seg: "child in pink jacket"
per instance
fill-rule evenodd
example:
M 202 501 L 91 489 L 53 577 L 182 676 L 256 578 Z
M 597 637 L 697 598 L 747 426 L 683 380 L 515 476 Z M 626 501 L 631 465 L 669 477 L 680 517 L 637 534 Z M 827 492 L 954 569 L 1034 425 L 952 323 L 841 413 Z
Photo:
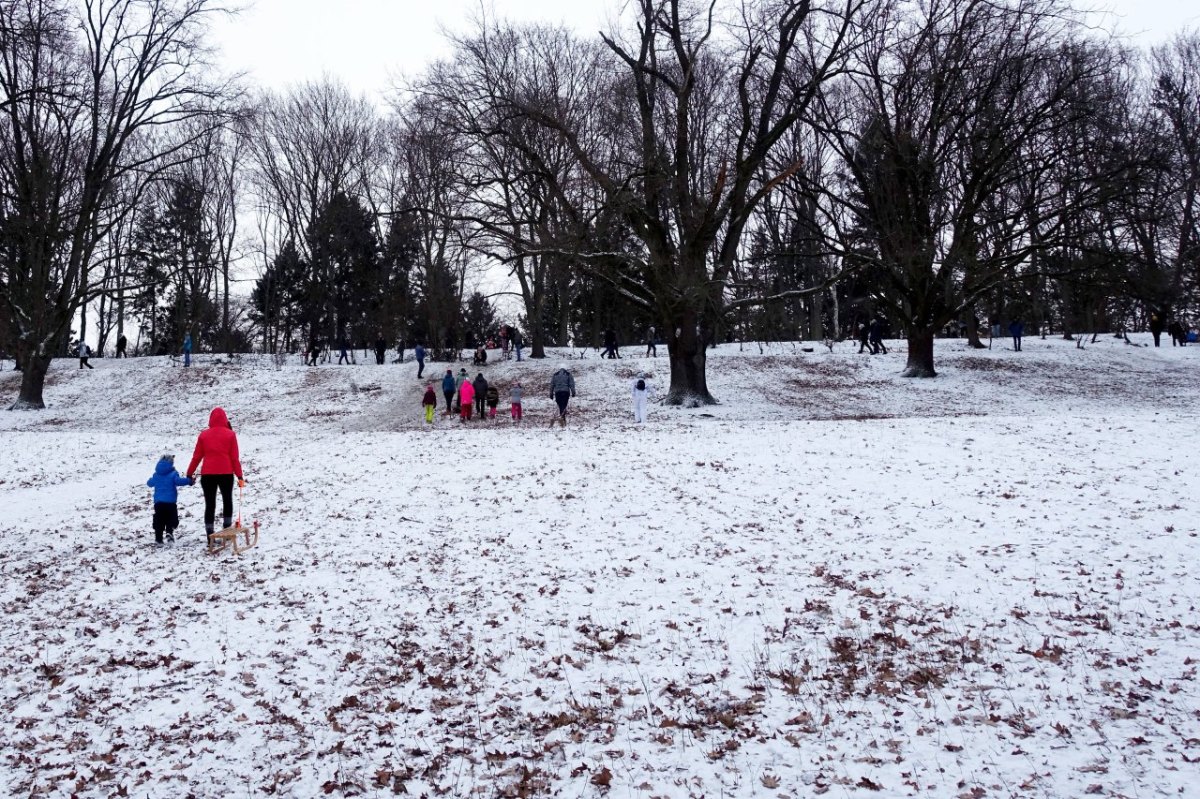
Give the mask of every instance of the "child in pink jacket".
M 460 394 L 461 421 L 465 422 L 471 419 L 475 393 L 474 386 L 470 380 L 464 380 L 459 390 Z

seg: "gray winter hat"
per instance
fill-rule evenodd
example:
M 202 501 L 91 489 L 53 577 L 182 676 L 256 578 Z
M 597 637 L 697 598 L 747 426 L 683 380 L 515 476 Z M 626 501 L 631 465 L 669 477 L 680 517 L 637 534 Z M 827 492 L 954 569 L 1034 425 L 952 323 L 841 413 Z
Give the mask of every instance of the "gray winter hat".
M 163 454 L 159 459 L 169 462 L 173 464 L 175 457 L 173 454 Z

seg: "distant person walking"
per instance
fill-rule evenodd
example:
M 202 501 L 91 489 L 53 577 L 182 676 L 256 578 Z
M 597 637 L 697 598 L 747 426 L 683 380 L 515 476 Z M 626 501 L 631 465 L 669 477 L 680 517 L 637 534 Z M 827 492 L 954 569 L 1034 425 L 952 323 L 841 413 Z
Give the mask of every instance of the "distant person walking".
M 91 355 L 91 351 L 89 346 L 81 340 L 78 344 L 77 349 L 79 359 L 80 369 L 86 368 L 91 369 L 95 368 L 88 362 Z
M 218 490 L 222 498 L 222 529 L 230 527 L 233 521 L 233 507 L 232 492 L 235 476 L 239 487 L 245 486 L 237 439 L 225 411 L 217 406 L 210 413 L 209 426 L 199 434 L 192 458 L 187 469 L 187 477 L 193 480 L 198 468 L 202 469 L 200 482 L 205 501 L 204 520 L 206 534 L 210 539 L 215 530 L 215 503 Z
M 869 331 L 866 324 L 860 322 L 857 329 L 857 338 L 860 344 L 859 355 L 868 350 L 873 355 L 874 351 L 870 344 Z
M 116 358 L 123 358 L 127 357 L 126 349 L 127 349 L 127 337 L 123 334 L 118 337 L 116 345 Z
M 648 400 L 652 389 L 645 373 L 641 373 L 632 383 L 631 390 L 634 418 L 636 423 L 644 423 L 646 420 Z
M 1155 347 L 1159 347 L 1161 335 L 1165 328 L 1165 323 L 1163 315 L 1158 312 L 1152 312 L 1149 321 L 1149 327 L 1152 334 Z
M 374 348 L 377 365 L 385 365 L 386 361 L 387 344 L 381 332 L 375 341 Z
M 610 328 L 605 330 L 604 337 L 605 348 L 602 354 L 602 358 L 614 359 L 619 358 L 619 354 L 616 334 L 614 330 Z
M 510 331 L 513 348 L 515 352 L 517 363 L 522 360 L 523 339 L 519 330 L 515 328 L 511 328 Z
M 649 326 L 646 337 L 646 357 L 656 357 L 656 331 L 654 326 Z
M 1024 327 L 1023 322 L 1018 319 L 1014 319 L 1009 326 L 1009 331 L 1013 341 L 1014 351 L 1022 351 L 1022 339 Z
M 339 339 L 339 352 L 338 365 L 353 363 L 353 356 L 350 350 L 350 345 L 347 337 L 344 333 Z
M 1167 331 L 1172 340 L 1172 346 L 1186 346 L 1187 333 L 1182 323 L 1176 319 L 1171 322 L 1167 327 Z
M 883 341 L 884 322 L 881 318 L 877 317 L 871 321 L 869 328 L 869 341 L 872 354 L 877 354 L 881 352 L 886 355 L 888 351 Z
M 558 410 L 558 418 L 551 420 L 551 427 L 556 420 L 565 428 L 567 413 L 567 409 L 570 398 L 574 397 L 576 392 L 574 379 L 565 363 L 559 365 L 558 369 L 553 375 L 550 382 L 550 391 L 551 397 L 556 403 Z
M 185 335 L 182 349 L 183 357 L 183 367 L 190 367 L 191 357 L 193 344 L 191 334 L 189 333 Z

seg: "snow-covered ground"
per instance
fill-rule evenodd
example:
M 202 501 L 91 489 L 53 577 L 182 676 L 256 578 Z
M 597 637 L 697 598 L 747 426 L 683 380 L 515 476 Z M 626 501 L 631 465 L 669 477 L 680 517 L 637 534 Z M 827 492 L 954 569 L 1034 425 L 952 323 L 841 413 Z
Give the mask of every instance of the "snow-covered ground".
M 0 796 L 458 796 L 787 797 L 829 796 L 1038 797 L 1197 795 L 1200 755 L 1199 618 L 1200 350 L 1026 339 L 1024 351 L 968 351 L 960 341 L 938 341 L 939 379 L 902 380 L 903 342 L 885 356 L 857 355 L 857 346 L 724 345 L 709 360 L 710 384 L 721 405 L 694 411 L 653 406 L 647 425 L 631 423 L 629 380 L 641 369 L 665 383 L 667 359 L 573 360 L 579 394 L 567 429 L 549 429 L 548 375 L 564 355 L 483 369 L 504 388 L 518 378 L 527 386 L 526 424 L 423 422 L 414 364 L 315 368 L 250 356 L 229 364 L 204 356 L 188 371 L 160 359 L 55 363 L 46 390 L 48 410 L 0 415 Z M 199 488 L 181 488 L 181 540 L 171 549 L 151 547 L 149 477 L 160 452 L 173 452 L 183 468 L 211 407 L 220 404 L 239 433 L 248 484 L 242 514 L 263 524 L 261 546 L 239 557 L 204 553 Z M 0 397 L 15 398 L 18 375 L 3 373 Z

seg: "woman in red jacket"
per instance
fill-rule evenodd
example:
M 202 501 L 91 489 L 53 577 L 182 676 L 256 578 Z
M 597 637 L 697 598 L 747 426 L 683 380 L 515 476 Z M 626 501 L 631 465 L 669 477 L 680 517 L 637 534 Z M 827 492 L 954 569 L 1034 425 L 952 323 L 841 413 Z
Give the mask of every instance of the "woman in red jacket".
M 198 466 L 203 462 L 203 471 L 200 481 L 205 501 L 204 523 L 207 537 L 214 533 L 215 502 L 218 488 L 222 496 L 223 528 L 231 527 L 233 519 L 232 489 L 235 475 L 240 488 L 244 483 L 236 436 L 223 409 L 218 407 L 212 410 L 209 420 L 209 427 L 200 433 L 187 473 L 187 478 L 193 478 Z

